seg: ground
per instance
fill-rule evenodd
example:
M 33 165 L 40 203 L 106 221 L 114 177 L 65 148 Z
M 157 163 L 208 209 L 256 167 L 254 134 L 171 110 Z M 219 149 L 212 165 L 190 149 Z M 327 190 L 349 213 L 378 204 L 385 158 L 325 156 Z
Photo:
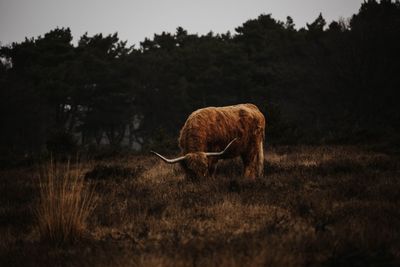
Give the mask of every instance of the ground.
M 241 163 L 236 160 L 221 162 L 215 177 L 197 181 L 186 180 L 179 168 L 167 164 L 152 156 L 130 156 L 82 163 L 80 169 L 88 184 L 94 188 L 97 205 L 87 223 L 85 237 L 71 244 L 55 245 L 42 240 L 37 229 L 36 207 L 38 203 L 38 173 L 41 166 L 26 167 L 1 171 L 0 206 L 0 266 L 274 266 L 400 266 L 400 165 L 398 156 L 370 150 L 364 147 L 344 146 L 294 146 L 290 147 L 266 147 L 265 175 L 254 182 L 248 181 L 241 177 Z

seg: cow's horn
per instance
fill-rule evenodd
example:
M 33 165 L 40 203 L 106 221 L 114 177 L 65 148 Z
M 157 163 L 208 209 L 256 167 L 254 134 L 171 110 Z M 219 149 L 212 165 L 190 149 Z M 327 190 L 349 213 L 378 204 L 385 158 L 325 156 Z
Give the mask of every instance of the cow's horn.
M 239 138 L 236 138 L 234 139 L 227 145 L 223 151 L 219 152 L 207 152 L 205 153 L 207 157 L 208 156 L 219 156 L 223 155 L 232 144 L 233 143 Z
M 150 152 L 156 155 L 161 158 L 161 159 L 167 163 L 171 164 L 179 162 L 185 159 L 185 156 L 183 156 L 173 159 L 168 159 L 161 155 L 156 152 L 152 151 Z

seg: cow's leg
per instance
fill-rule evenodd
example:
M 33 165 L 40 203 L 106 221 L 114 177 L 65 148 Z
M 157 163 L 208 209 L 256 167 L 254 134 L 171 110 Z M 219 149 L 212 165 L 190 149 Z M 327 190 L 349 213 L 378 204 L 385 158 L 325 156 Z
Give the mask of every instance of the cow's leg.
M 209 157 L 208 160 L 208 172 L 210 177 L 211 177 L 215 176 L 216 170 L 218 159 L 214 157 Z
M 254 181 L 256 177 L 258 160 L 258 155 L 254 153 L 250 153 L 248 154 L 242 155 L 242 159 L 244 167 L 244 177 L 246 178 Z

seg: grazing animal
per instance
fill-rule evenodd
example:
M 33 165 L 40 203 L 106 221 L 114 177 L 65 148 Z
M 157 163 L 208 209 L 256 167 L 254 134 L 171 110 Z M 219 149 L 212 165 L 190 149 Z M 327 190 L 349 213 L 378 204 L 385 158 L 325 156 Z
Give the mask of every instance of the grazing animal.
M 166 162 L 171 164 L 179 162 L 186 172 L 187 176 L 204 177 L 214 174 L 218 160 L 223 159 L 234 158 L 240 156 L 243 162 L 244 168 L 244 176 L 250 179 L 254 179 L 262 175 L 264 159 L 263 144 L 265 136 L 265 119 L 263 115 L 255 105 L 251 104 L 240 104 L 231 106 L 203 108 L 195 111 L 189 116 L 180 132 L 179 143 L 182 156 L 174 159 L 168 159 L 161 155 L 153 151 L 152 152 Z

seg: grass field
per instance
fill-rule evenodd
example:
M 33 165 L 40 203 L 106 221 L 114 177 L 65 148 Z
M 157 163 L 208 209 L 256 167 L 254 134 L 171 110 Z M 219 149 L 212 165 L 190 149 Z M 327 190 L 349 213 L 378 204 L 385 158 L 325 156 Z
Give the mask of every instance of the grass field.
M 40 196 L 43 183 L 42 166 L 3 170 L 0 175 L 0 266 L 244 266 L 400 266 L 400 157 L 352 146 L 295 146 L 266 148 L 265 175 L 254 182 L 248 181 L 240 177 L 242 165 L 237 159 L 219 163 L 216 177 L 198 181 L 187 181 L 179 168 L 164 163 L 152 156 L 132 156 L 99 161 L 86 162 L 61 169 L 65 172 L 74 171 L 81 178 L 86 189 L 75 194 L 92 194 L 93 208 L 78 226 L 80 235 L 66 242 L 56 242 L 44 234 L 40 223 L 45 220 L 43 213 L 38 212 L 42 204 Z M 61 208 L 61 227 L 69 210 Z

